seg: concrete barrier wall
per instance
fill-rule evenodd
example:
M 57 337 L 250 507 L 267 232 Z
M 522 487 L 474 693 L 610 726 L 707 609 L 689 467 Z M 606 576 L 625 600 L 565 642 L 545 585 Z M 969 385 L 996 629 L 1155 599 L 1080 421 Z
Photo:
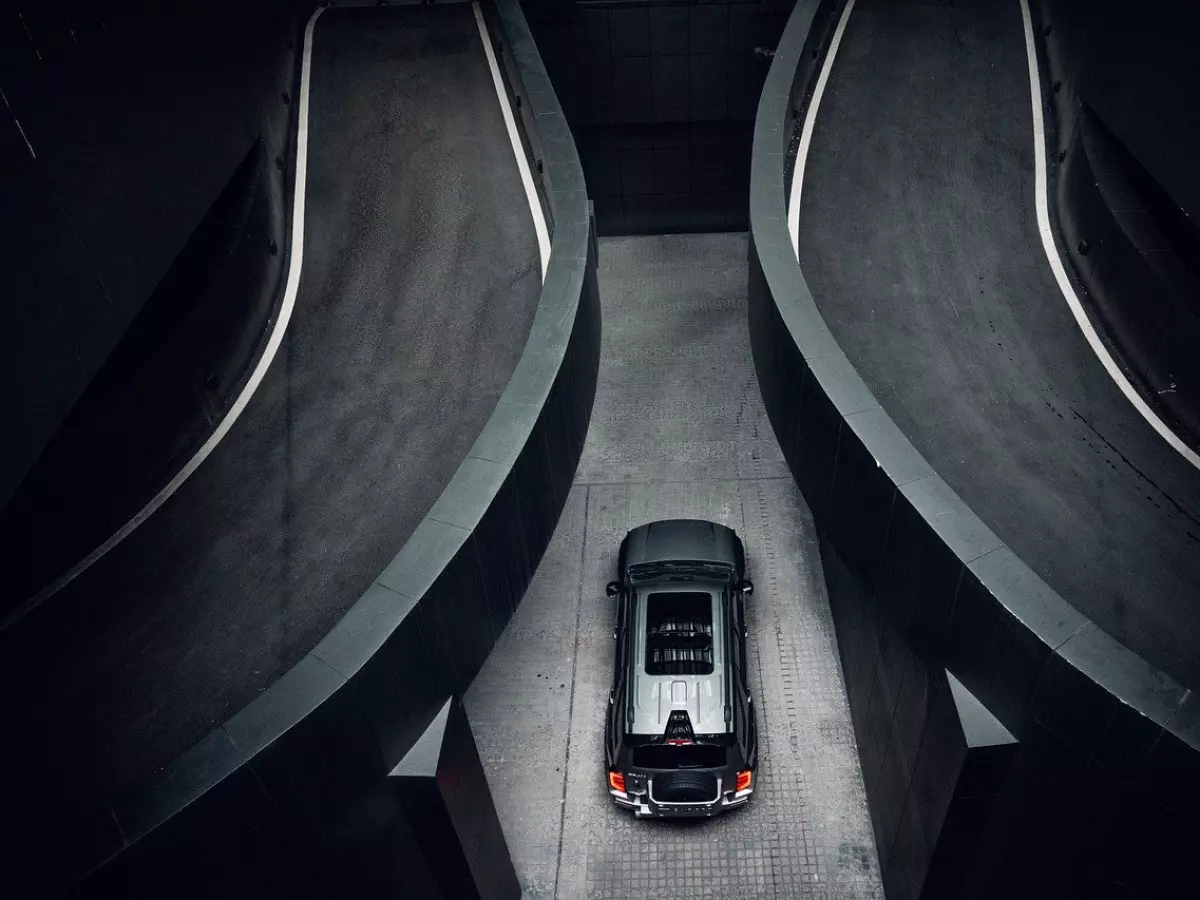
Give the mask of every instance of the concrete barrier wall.
M 1189 852 L 1200 836 L 1200 699 L 1106 635 L 1053 591 L 973 514 L 900 432 L 839 348 L 817 309 L 787 236 L 785 214 L 789 153 L 840 2 L 799 0 L 780 43 L 760 101 L 752 158 L 749 311 L 752 348 L 765 405 L 786 459 L 815 517 L 880 860 L 889 898 L 952 896 L 970 897 L 1183 896 L 1195 891 Z M 1015 740 L 1000 765 L 970 762 L 976 744 L 962 703 L 950 704 L 952 678 L 965 690 L 961 693 Z
M 234 403 L 259 358 L 283 298 L 290 247 L 280 235 L 290 227 L 291 174 L 278 167 L 268 155 L 268 145 L 262 138 L 253 140 L 241 164 L 149 298 L 0 513 L 0 539 L 8 579 L 0 606 L 0 619 L 15 613 L 31 598 L 87 556 L 143 509 L 197 451 Z M 279 102 L 279 117 L 289 123 L 288 108 Z
M 437 898 L 447 895 L 443 858 L 435 858 L 405 809 L 428 808 L 437 794 L 421 787 L 417 803 L 397 786 L 412 782 L 414 744 L 428 742 L 434 720 L 473 679 L 520 600 L 554 529 L 576 467 L 588 425 L 598 369 L 600 332 L 594 237 L 585 184 L 570 134 L 516 0 L 495 0 L 485 10 L 552 228 L 551 256 L 539 305 L 524 353 L 491 418 L 447 488 L 397 556 L 326 638 L 266 692 L 161 772 L 151 784 L 64 823 L 56 865 L 77 895 L 98 897 L 327 896 L 407 896 Z M 498 847 L 463 849 L 476 866 Z M 451 796 L 447 815 L 471 815 Z M 463 774 L 464 783 L 482 784 L 481 771 Z M 478 758 L 454 751 L 457 760 Z
M 181 4 L 170 14 L 107 0 L 85 11 L 60 2 L 29 13 L 25 29 L 0 31 L 6 63 L 0 82 L 11 118 L 0 141 L 0 162 L 11 175 L 2 192 L 7 217 L 27 224 L 11 230 L 0 256 L 0 271 L 13 300 L 0 337 L 0 393 L 12 415 L 0 441 L 0 538 L 8 581 L 0 601 L 0 618 L 21 614 L 25 604 L 137 514 L 197 450 L 242 391 L 283 296 L 289 254 L 297 84 L 303 24 L 313 5 L 305 0 L 271 0 L 247 10 L 227 2 Z
M 765 49 L 774 46 L 791 10 L 791 0 L 707 0 L 685 3 L 663 0 L 630 3 L 625 0 L 528 0 L 523 4 L 575 134 L 595 205 L 600 234 L 631 234 L 745 230 L 748 225 L 748 169 L 755 107 L 770 61 Z
M 1103 120 L 1116 136 L 1163 187 L 1178 206 L 1195 219 L 1200 202 L 1200 174 L 1195 165 L 1195 148 L 1200 140 L 1200 114 L 1193 99 L 1200 88 L 1200 66 L 1196 65 L 1193 42 L 1200 25 L 1200 7 L 1188 0 L 1167 0 L 1149 5 L 1133 0 L 1030 0 L 1038 42 L 1043 52 L 1044 96 L 1065 136 L 1074 126 L 1072 109 L 1082 100 Z M 1048 138 L 1056 123 L 1047 121 Z
M 1093 7 L 1070 0 L 1033 0 L 1031 8 L 1038 47 L 1046 123 L 1050 209 L 1062 253 L 1078 283 L 1077 292 L 1146 399 L 1175 432 L 1193 448 L 1200 447 L 1200 333 L 1200 227 L 1182 204 L 1197 202 L 1196 172 L 1185 171 L 1200 136 L 1200 117 L 1191 111 L 1200 71 L 1184 62 L 1190 52 L 1163 38 L 1165 33 L 1192 34 L 1200 24 L 1197 8 L 1171 3 L 1151 9 L 1121 0 L 1108 0 Z M 1146 40 L 1138 54 L 1126 53 L 1128 40 Z M 1174 108 L 1182 113 L 1162 119 L 1163 110 Z M 1112 59 L 1117 71 L 1103 71 Z
M 295 95 L 300 29 L 313 4 L 308 0 L 277 0 L 249 5 L 226 0 L 191 0 L 160 6 L 112 0 L 83 4 L 67 0 L 51 0 L 34 6 L 8 6 L 0 18 L 1 92 L 0 162 L 6 174 L 0 197 L 6 219 L 23 225 L 7 230 L 0 261 L 8 304 L 0 336 L 0 387 L 10 422 L 0 436 L 0 509 L 4 505 L 157 290 L 163 289 L 172 263 L 185 253 L 203 219 L 260 138 L 263 158 L 252 220 L 215 290 L 236 294 L 247 309 L 256 307 L 255 290 L 272 295 L 270 282 L 286 263 L 285 236 L 291 195 L 290 172 L 275 163 L 291 159 L 294 107 L 285 98 Z M 214 347 L 197 364 L 218 378 L 206 401 L 221 403 L 225 385 L 237 377 L 220 356 L 239 349 Z M 167 306 L 221 304 L 220 298 L 188 296 L 202 280 L 193 270 L 164 302 Z

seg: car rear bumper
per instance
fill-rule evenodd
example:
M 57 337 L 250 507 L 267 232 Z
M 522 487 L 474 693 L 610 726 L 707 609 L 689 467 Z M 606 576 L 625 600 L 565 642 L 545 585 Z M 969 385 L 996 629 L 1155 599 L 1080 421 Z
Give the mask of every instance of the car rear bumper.
M 632 809 L 637 817 L 648 818 L 710 818 L 727 810 L 744 805 L 750 800 L 750 794 L 736 799 L 723 798 L 710 804 L 681 806 L 655 804 L 645 797 L 631 796 L 623 798 L 613 794 L 617 805 L 625 808 Z
M 709 818 L 733 808 L 746 805 L 753 794 L 753 788 L 738 792 L 727 790 L 723 780 L 718 779 L 716 796 L 710 801 L 685 803 L 659 802 L 654 798 L 653 779 L 649 779 L 644 791 L 617 791 L 610 788 L 609 792 L 618 806 L 633 810 L 636 816 L 648 818 Z

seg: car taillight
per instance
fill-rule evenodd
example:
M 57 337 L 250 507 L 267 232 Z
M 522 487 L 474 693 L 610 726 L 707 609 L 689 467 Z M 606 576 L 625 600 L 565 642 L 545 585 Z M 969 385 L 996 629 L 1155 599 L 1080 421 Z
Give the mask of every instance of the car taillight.
M 626 788 L 624 774 L 613 771 L 608 773 L 608 780 L 610 788 L 616 791 L 625 792 Z
M 753 772 L 749 769 L 738 773 L 736 777 L 736 791 L 741 791 L 751 789 L 753 782 Z

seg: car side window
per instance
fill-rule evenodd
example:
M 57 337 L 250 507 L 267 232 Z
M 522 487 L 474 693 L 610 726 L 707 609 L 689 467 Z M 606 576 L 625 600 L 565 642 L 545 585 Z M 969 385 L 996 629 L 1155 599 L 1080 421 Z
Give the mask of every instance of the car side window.
M 736 614 L 736 638 L 740 651 L 740 655 L 742 666 L 741 668 L 744 678 L 747 674 L 746 629 L 745 612 L 745 602 L 742 596 L 738 594 L 735 600 Z
M 728 625 L 731 635 L 730 643 L 733 665 L 738 673 L 744 675 L 744 668 L 743 661 L 744 649 L 741 639 L 740 617 L 738 611 L 739 604 L 736 595 L 732 595 L 729 605 L 729 621 Z
M 618 686 L 623 682 L 628 663 L 628 618 L 630 606 L 630 599 L 627 593 L 623 590 L 618 597 L 616 619 L 614 626 L 615 650 L 614 686 Z
M 737 669 L 744 681 L 746 674 L 746 651 L 744 635 L 744 609 L 742 597 L 738 592 L 731 592 L 730 615 L 730 626 L 732 635 L 733 657 Z

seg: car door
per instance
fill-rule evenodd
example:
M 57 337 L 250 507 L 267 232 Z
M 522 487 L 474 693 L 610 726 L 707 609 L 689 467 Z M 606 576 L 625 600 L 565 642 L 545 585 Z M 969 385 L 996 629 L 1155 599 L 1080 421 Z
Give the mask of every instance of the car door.
M 748 766 L 752 767 L 756 764 L 757 744 L 756 716 L 751 695 L 746 642 L 746 631 L 744 597 L 741 591 L 731 591 L 733 599 L 731 606 L 733 620 L 732 625 L 734 655 L 735 709 L 739 720 L 738 737 L 742 752 Z
M 629 616 L 631 603 L 626 591 L 622 589 L 617 598 L 617 608 L 613 630 L 614 646 L 614 668 L 612 685 L 606 717 L 606 751 L 607 763 L 610 767 L 615 765 L 625 727 L 626 712 L 627 673 L 629 666 Z

